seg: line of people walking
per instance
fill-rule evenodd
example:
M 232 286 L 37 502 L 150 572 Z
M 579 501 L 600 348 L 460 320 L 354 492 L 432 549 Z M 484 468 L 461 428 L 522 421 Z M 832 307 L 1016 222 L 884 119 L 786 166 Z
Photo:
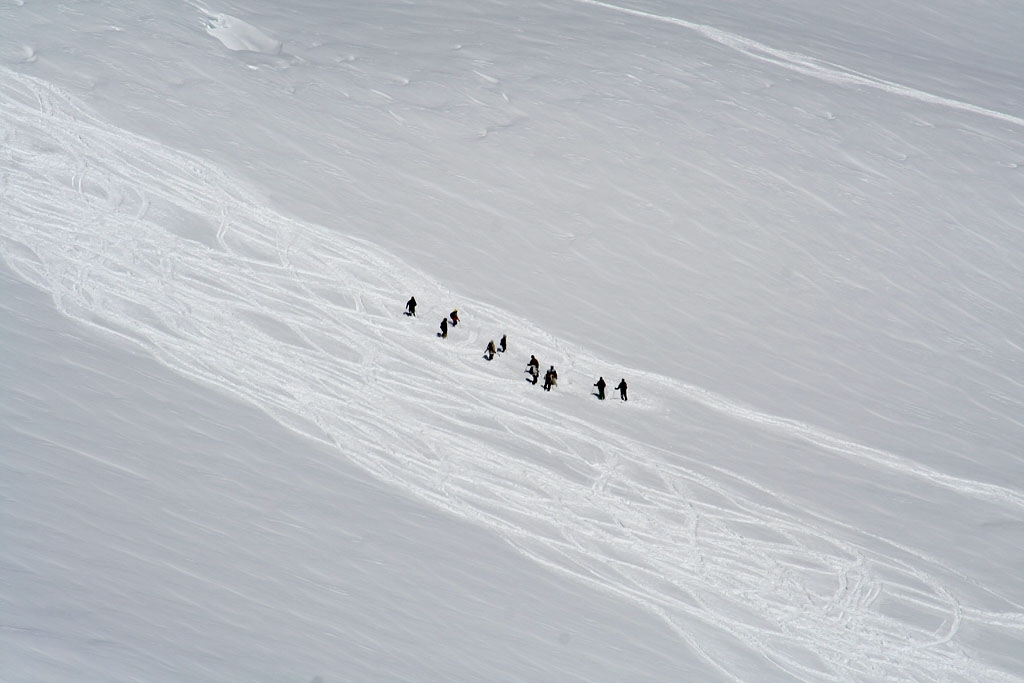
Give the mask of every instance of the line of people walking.
M 483 356 L 487 361 L 492 361 L 497 353 L 504 354 L 507 350 L 507 335 L 503 334 L 497 346 L 493 339 L 488 342 Z M 440 332 L 436 335 L 444 340 L 448 337 L 449 326 L 454 327 L 459 324 L 458 308 L 454 308 L 447 317 L 443 318 L 440 324 Z M 531 354 L 525 370 L 532 384 L 536 385 L 540 377 L 539 368 L 540 364 L 536 356 Z M 544 375 L 543 390 L 548 391 L 557 386 L 558 374 L 552 364 Z M 602 375 L 593 386 L 597 388 L 597 396 L 599 400 L 606 400 L 605 392 L 607 385 Z M 414 296 L 407 301 L 404 316 L 415 317 L 417 304 Z M 626 381 L 623 377 L 615 388 L 620 394 L 620 400 L 628 401 Z
M 493 360 L 496 353 L 505 353 L 507 349 L 507 335 L 502 335 L 497 347 L 496 348 L 493 340 L 489 341 L 484 354 L 484 358 L 489 361 Z
M 605 400 L 605 390 L 607 385 L 602 375 L 594 385 L 598 390 L 597 395 L 600 400 Z M 623 402 L 628 400 L 627 393 L 627 384 L 625 379 L 623 378 L 615 388 L 620 392 L 620 398 Z
M 440 324 L 440 333 L 437 335 L 445 340 L 447 338 L 449 326 L 449 320 L 452 327 L 457 326 L 459 322 L 458 309 L 454 309 L 449 315 L 448 317 L 443 318 Z
M 525 371 L 530 377 L 533 385 L 537 384 L 539 377 L 539 362 L 535 355 L 531 355 L 530 359 L 527 364 Z M 544 379 L 544 383 L 542 388 L 546 391 L 550 391 L 552 387 L 557 385 L 558 374 L 553 365 L 545 372 Z

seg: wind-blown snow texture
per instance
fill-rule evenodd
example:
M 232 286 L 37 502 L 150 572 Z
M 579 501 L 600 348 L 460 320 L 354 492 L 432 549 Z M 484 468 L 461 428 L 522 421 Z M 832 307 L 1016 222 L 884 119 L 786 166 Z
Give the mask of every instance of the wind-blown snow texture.
M 421 680 L 1024 681 L 1024 90 L 1024 11 L 1017 3 L 857 3 L 545 2 L 404 2 L 44 3 L 0 3 L 0 483 L 0 669 L 9 680 Z M 550 394 L 524 380 L 529 354 L 559 369 L 559 384 Z M 595 400 L 592 383 L 630 381 L 630 402 Z M 511 348 L 491 362 L 481 359 L 485 344 L 507 333 Z M 436 325 L 455 306 L 464 321 L 441 341 Z M 409 294 L 421 302 L 415 319 L 401 315 Z

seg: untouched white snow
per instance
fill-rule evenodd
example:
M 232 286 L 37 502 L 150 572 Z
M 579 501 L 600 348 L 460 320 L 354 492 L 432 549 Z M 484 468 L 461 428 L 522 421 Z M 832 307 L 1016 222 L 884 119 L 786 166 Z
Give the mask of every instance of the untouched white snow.
M 186 2 L 0 4 L 0 382 L 0 667 L 11 680 L 461 680 L 1024 681 L 1024 308 L 1024 84 L 1024 15 L 1017 4 L 858 3 L 823 10 L 818 3 L 555 2 L 277 3 L 254 0 L 209 7 Z M 549 394 L 524 381 L 529 354 L 559 369 L 559 385 Z M 630 402 L 595 400 L 592 383 L 630 381 Z M 440 341 L 436 324 L 455 306 L 464 321 Z M 511 349 L 488 364 L 480 354 L 504 333 Z M 421 302 L 416 319 L 400 314 L 410 293 Z

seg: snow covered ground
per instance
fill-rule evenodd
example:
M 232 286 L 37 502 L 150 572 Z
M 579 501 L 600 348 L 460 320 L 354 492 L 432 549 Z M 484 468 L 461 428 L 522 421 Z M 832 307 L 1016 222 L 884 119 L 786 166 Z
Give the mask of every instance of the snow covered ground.
M 1024 41 L 1024 8 L 1017 4 L 853 2 L 483 1 L 338 3 L 325 0 L 119 3 L 0 1 L 0 672 L 22 680 L 987 681 L 1024 681 Z M 524 380 L 529 354 L 560 371 L 550 394 Z M 630 381 L 630 401 L 596 400 L 596 378 Z M 441 341 L 436 325 L 455 306 L 464 321 Z M 481 353 L 504 333 L 510 350 L 488 363 Z M 420 302 L 416 319 L 401 315 L 410 294 Z

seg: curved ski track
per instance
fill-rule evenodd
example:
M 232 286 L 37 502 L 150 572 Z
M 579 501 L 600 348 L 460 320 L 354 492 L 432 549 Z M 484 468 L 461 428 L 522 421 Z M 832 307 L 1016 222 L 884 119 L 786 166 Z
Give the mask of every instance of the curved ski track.
M 911 550 L 823 518 L 736 474 L 634 440 L 568 409 L 581 398 L 569 380 L 549 395 L 523 381 L 518 357 L 487 364 L 478 359 L 486 341 L 475 329 L 499 330 L 563 369 L 563 376 L 606 364 L 504 312 L 460 297 L 373 246 L 278 214 L 247 189 L 208 163 L 110 126 L 43 81 L 0 68 L 0 252 L 14 271 L 50 294 L 61 312 L 136 343 L 169 367 L 248 401 L 300 434 L 337 445 L 338 452 L 372 473 L 456 515 L 493 528 L 524 554 L 552 569 L 626 598 L 660 616 L 684 641 L 734 681 L 770 663 L 784 679 L 815 681 L 888 680 L 1017 680 L 1006 672 L 968 656 L 955 638 L 965 620 L 1022 633 L 1021 615 L 995 615 L 965 606 L 934 574 L 937 563 Z M 749 424 L 914 476 L 1021 511 L 1024 502 L 1015 491 L 952 478 L 911 464 L 897 456 L 838 439 L 809 426 L 754 411 L 695 387 L 631 371 L 650 391 L 623 407 L 656 420 L 653 404 L 695 402 Z M 473 323 L 459 326 L 445 343 L 434 339 L 435 323 L 446 311 L 422 306 L 418 320 L 395 314 L 411 291 L 423 302 L 459 301 Z
M 678 18 L 621 6 L 596 0 L 572 0 L 578 3 L 599 7 L 603 9 L 648 20 L 671 24 L 691 30 L 708 39 L 755 59 L 804 75 L 842 86 L 866 87 L 936 105 L 967 112 L 1001 121 L 1017 126 L 1024 126 L 1024 118 L 954 99 L 938 95 L 861 73 L 799 53 L 777 49 L 751 39 L 704 24 L 697 23 Z

